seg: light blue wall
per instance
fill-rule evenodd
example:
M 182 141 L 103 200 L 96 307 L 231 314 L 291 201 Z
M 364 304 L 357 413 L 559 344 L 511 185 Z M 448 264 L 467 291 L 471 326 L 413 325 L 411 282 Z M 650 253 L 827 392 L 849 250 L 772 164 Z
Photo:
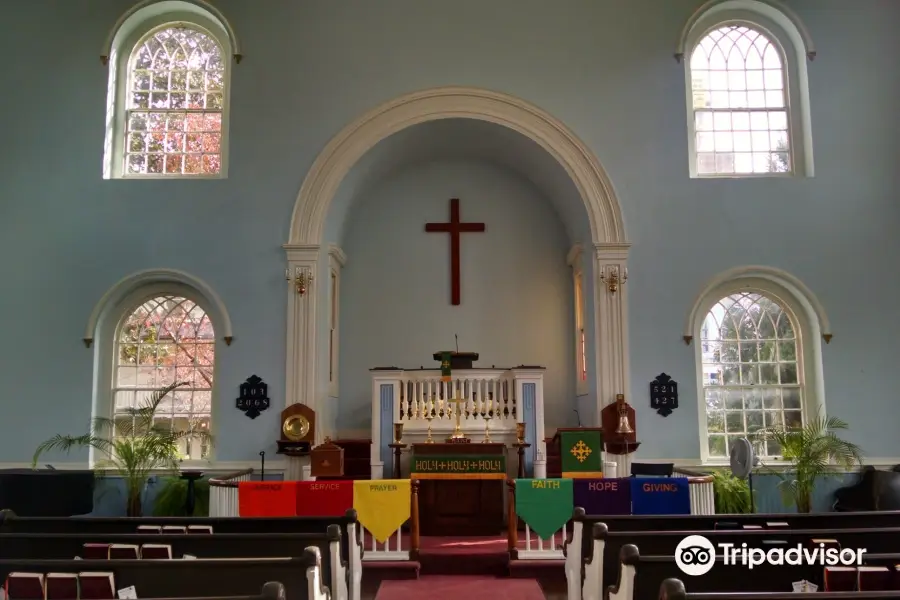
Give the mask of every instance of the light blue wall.
M 283 251 L 294 201 L 306 171 L 328 139 L 365 110 L 402 93 L 431 86 L 459 84 L 492 88 L 526 99 L 561 119 L 588 145 L 608 171 L 620 199 L 632 248 L 629 282 L 632 381 L 643 457 L 698 457 L 694 352 L 681 341 L 684 318 L 698 290 L 717 272 L 742 264 L 765 264 L 791 271 L 811 288 L 827 308 L 836 336 L 824 353 L 828 408 L 851 422 L 851 436 L 870 456 L 900 456 L 892 412 L 900 282 L 894 274 L 900 253 L 897 157 L 900 153 L 900 80 L 892 76 L 899 50 L 894 27 L 900 20 L 900 4 L 887 0 L 798 0 L 789 2 L 811 30 L 820 54 L 809 66 L 816 178 L 703 181 L 688 179 L 683 70 L 672 58 L 674 41 L 699 0 L 568 0 L 562 4 L 531 0 L 493 0 L 489 11 L 481 0 L 352 2 L 267 0 L 264 9 L 247 0 L 218 0 L 216 4 L 232 21 L 244 44 L 245 61 L 234 67 L 229 179 L 218 181 L 104 181 L 100 178 L 107 71 L 97 60 L 103 40 L 130 0 L 18 0 L 6 3 L 0 33 L 6 57 L 0 71 L 10 91 L 0 98 L 5 124 L 0 176 L 0 322 L 5 342 L 0 350 L 0 375 L 7 386 L 0 425 L 0 462 L 27 461 L 37 442 L 59 431 L 82 432 L 90 415 L 92 355 L 80 342 L 89 313 L 104 291 L 127 274 L 150 267 L 180 268 L 204 279 L 221 295 L 233 319 L 235 343 L 220 353 L 218 409 L 219 459 L 254 460 L 260 450 L 274 451 L 278 410 L 249 421 L 232 406 L 239 383 L 255 372 L 268 382 L 274 408 L 283 397 L 286 300 Z M 665 420 L 648 411 L 647 383 L 663 370 L 680 382 L 681 408 Z M 446 254 L 437 242 L 440 258 L 421 263 L 443 274 Z M 443 193 L 435 217 L 446 217 Z M 432 342 L 420 338 L 423 350 L 432 351 Z
M 512 367 L 521 364 L 545 366 L 546 423 L 551 426 L 566 425 L 574 407 L 574 346 L 572 324 L 572 274 L 566 260 L 569 241 L 551 205 L 523 177 L 498 167 L 471 162 L 440 161 L 416 165 L 390 175 L 357 202 L 348 223 L 343 245 L 349 259 L 342 275 L 341 328 L 341 361 L 339 421 L 344 429 L 368 429 L 371 418 L 372 386 L 367 371 L 373 367 L 438 368 L 431 354 L 454 347 L 454 335 L 459 334 L 460 350 L 480 352 L 478 367 Z M 460 235 L 461 305 L 450 305 L 449 235 L 424 232 L 424 223 L 449 221 L 449 198 L 460 198 L 460 218 L 465 222 L 485 222 L 486 232 Z

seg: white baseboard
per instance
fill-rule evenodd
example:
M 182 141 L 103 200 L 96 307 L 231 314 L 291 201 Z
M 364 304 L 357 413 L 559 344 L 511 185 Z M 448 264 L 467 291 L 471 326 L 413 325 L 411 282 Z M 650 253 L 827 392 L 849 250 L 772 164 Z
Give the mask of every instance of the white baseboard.
M 216 461 L 207 463 L 203 462 L 185 465 L 184 469 L 193 469 L 207 473 L 212 472 L 225 474 L 251 468 L 258 473 L 260 466 L 260 461 Z M 45 469 L 48 464 L 59 470 L 88 470 L 92 467 L 86 462 L 43 462 L 36 467 L 41 470 Z M 282 460 L 265 462 L 265 472 L 284 472 L 287 468 L 286 462 Z M 5 463 L 0 462 L 0 469 L 31 469 L 31 462 L 15 463 L 11 462 Z

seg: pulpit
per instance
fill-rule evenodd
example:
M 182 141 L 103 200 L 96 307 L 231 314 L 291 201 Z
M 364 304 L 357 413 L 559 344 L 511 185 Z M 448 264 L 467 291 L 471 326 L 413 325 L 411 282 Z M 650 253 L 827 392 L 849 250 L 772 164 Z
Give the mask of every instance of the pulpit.
M 410 477 L 420 481 L 419 503 L 420 529 L 421 535 L 432 536 L 461 535 L 494 535 L 500 533 L 504 527 L 504 482 L 507 476 L 506 469 L 507 446 L 501 443 L 434 443 L 430 444 L 413 444 L 410 468 Z

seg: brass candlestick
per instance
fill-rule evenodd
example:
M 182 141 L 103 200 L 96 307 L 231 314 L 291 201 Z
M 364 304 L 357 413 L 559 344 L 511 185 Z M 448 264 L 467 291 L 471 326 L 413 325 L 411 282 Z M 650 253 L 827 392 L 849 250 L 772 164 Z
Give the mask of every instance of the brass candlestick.
M 525 443 L 525 422 L 516 422 L 516 433 L 517 443 L 521 444 Z
M 432 436 L 432 421 L 435 417 L 430 414 L 424 418 L 428 421 L 427 436 L 425 443 L 429 444 L 433 444 L 434 440 Z
M 490 415 L 484 417 L 485 423 L 485 434 L 484 438 L 483 443 L 491 443 L 492 441 L 490 437 L 489 427 L 491 419 Z
M 456 420 L 455 428 L 453 434 L 448 439 L 448 441 L 461 441 L 467 439 L 461 428 L 461 415 L 462 411 L 460 406 L 467 402 L 457 396 L 457 397 L 447 402 L 451 404 L 455 404 Z

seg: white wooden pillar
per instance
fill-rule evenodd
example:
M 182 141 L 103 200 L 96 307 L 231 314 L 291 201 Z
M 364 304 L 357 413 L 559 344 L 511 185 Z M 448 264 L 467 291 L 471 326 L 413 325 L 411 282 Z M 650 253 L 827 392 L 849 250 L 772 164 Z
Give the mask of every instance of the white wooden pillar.
M 627 261 L 630 243 L 603 243 L 595 245 L 594 284 L 594 334 L 596 353 L 595 359 L 597 378 L 597 418 L 605 406 L 615 403 L 617 394 L 624 394 L 627 402 L 639 410 L 631 395 L 629 350 Z M 616 462 L 616 472 L 619 477 L 628 477 L 630 473 L 630 455 L 610 455 L 606 459 Z M 638 442 L 641 435 L 638 429 Z
M 292 280 L 284 282 L 287 288 L 287 299 L 285 407 L 301 402 L 320 414 L 319 397 L 317 390 L 317 345 L 318 325 L 316 314 L 317 285 L 328 285 L 328 280 L 320 281 L 319 258 L 320 249 L 318 245 L 284 245 L 287 256 L 287 274 Z M 287 457 L 288 466 L 285 476 L 286 480 L 311 480 L 309 457 Z M 298 273 L 312 275 L 313 279 L 302 295 L 298 292 L 294 279 Z M 318 426 L 314 445 L 320 444 L 323 438 Z
M 517 422 L 524 422 L 526 427 L 526 441 L 532 444 L 532 448 L 527 449 L 525 453 L 532 452 L 531 458 L 533 462 L 533 479 L 546 479 L 546 446 L 545 439 L 543 381 L 544 373 L 544 368 L 534 368 L 520 367 L 512 369 L 515 388 L 515 397 L 517 405 Z
M 403 370 L 372 370 L 372 412 L 370 465 L 371 479 L 391 479 L 393 471 L 393 459 L 389 445 L 393 440 L 393 424 L 399 421 L 401 378 L 403 374 Z

